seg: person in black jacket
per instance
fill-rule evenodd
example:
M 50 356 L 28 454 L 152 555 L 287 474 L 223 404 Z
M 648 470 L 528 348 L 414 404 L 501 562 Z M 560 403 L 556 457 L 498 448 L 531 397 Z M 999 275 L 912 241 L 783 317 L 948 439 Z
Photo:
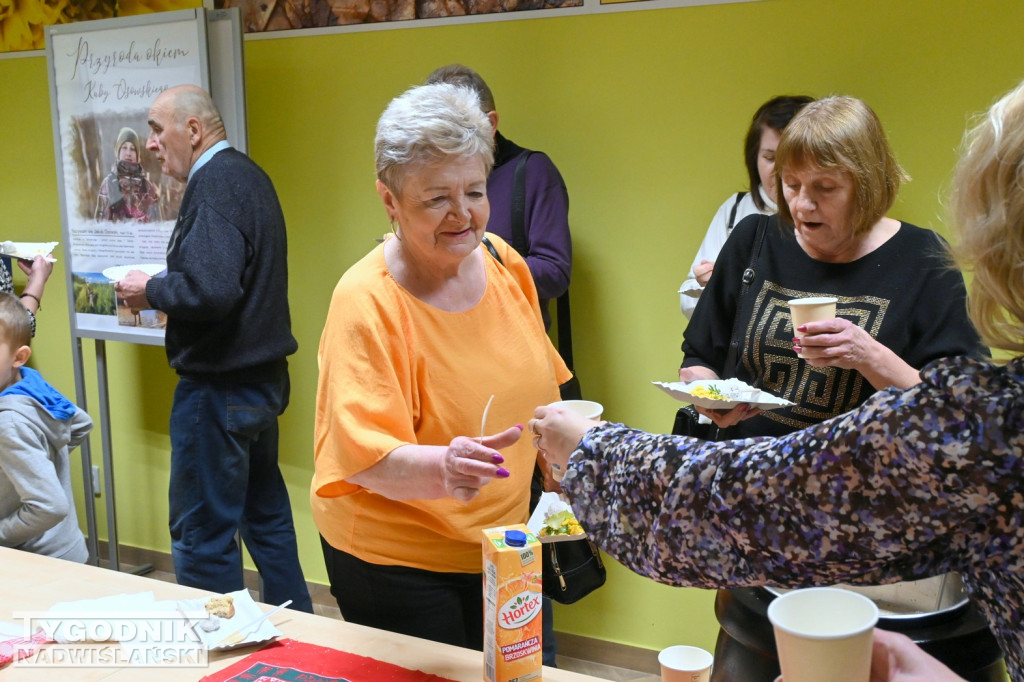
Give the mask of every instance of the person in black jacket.
M 133 270 L 114 287 L 132 309 L 154 308 L 168 314 L 165 345 L 170 365 L 179 375 L 170 422 L 171 445 L 170 524 L 175 571 L 179 583 L 223 593 L 243 588 L 239 549 L 234 536 L 239 531 L 263 579 L 265 600 L 274 604 L 293 599 L 292 609 L 313 611 L 299 560 L 289 497 L 278 464 L 278 419 L 290 398 L 287 359 L 298 347 L 291 332 L 287 288 L 286 234 L 284 217 L 270 177 L 251 160 L 228 144 L 223 122 L 209 94 L 195 86 L 178 86 L 161 93 L 150 108 L 148 149 L 157 155 L 163 173 L 187 184 L 167 251 L 167 276 L 154 278 Z

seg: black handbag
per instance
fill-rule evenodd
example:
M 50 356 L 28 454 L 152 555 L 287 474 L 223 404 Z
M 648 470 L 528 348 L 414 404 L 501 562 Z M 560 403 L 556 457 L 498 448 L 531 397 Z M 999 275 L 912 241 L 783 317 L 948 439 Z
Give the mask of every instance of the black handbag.
M 699 414 L 693 405 L 685 405 L 677 409 L 675 420 L 671 434 L 674 435 L 680 435 L 698 438 L 704 440 L 714 440 L 712 432 L 715 424 L 701 424 L 699 421 Z
M 576 540 L 556 541 L 542 544 L 542 562 L 543 594 L 554 601 L 564 604 L 571 604 L 588 595 L 606 582 L 606 572 L 597 547 L 588 537 Z
M 761 249 L 767 228 L 768 216 L 761 214 L 755 234 L 755 246 L 747 269 L 743 272 L 740 292 L 737 298 L 736 311 L 731 334 L 731 340 L 721 378 L 726 379 L 735 374 L 738 353 L 743 341 L 739 336 L 742 332 L 740 321 L 743 298 L 755 276 L 755 268 Z M 706 440 L 717 440 L 720 430 L 713 424 L 699 424 L 699 414 L 693 405 L 685 405 L 677 409 L 671 434 L 694 437 Z M 734 217 L 736 206 L 732 208 Z

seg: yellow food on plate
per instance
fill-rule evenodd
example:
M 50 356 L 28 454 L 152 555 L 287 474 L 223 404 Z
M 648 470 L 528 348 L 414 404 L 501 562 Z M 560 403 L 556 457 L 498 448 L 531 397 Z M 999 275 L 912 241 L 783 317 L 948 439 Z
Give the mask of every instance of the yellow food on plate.
M 731 399 L 713 386 L 698 386 L 690 390 L 691 395 L 698 397 L 724 401 L 728 401 Z
M 539 536 L 544 537 L 558 535 L 579 535 L 585 532 L 581 525 L 570 510 L 563 510 L 550 515 L 545 518 L 543 527 L 540 529 Z
M 225 595 L 225 596 L 212 597 L 205 602 L 205 608 L 208 613 L 222 618 L 229 619 L 235 615 L 235 608 L 233 602 L 233 597 Z

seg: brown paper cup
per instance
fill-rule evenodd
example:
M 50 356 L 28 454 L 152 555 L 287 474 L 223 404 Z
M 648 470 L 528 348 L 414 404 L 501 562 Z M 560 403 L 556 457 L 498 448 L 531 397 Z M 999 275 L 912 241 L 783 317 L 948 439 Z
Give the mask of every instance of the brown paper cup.
M 789 305 L 794 337 L 803 338 L 803 333 L 796 331 L 799 327 L 809 322 L 832 319 L 836 317 L 837 298 L 833 297 L 809 297 L 789 300 Z M 804 357 L 799 352 L 797 356 Z

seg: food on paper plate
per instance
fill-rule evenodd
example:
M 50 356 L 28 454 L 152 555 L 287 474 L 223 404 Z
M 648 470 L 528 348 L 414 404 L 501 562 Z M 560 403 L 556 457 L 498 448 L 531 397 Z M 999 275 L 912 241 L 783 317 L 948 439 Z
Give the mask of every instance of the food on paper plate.
M 695 397 L 710 400 L 725 402 L 755 402 L 761 397 L 761 390 L 753 387 L 738 379 L 728 379 L 711 382 L 703 382 L 688 389 L 689 394 Z
M 706 385 L 704 386 L 698 386 L 692 389 L 690 392 L 693 396 L 716 400 L 729 401 L 730 399 L 718 389 L 713 386 Z
M 212 597 L 205 602 L 205 609 L 211 615 L 229 619 L 234 616 L 235 612 L 233 597 L 225 595 L 225 596 Z
M 539 533 L 541 537 L 557 535 L 579 535 L 585 532 L 581 525 L 571 510 L 565 509 L 546 516 L 544 520 L 544 524 Z

